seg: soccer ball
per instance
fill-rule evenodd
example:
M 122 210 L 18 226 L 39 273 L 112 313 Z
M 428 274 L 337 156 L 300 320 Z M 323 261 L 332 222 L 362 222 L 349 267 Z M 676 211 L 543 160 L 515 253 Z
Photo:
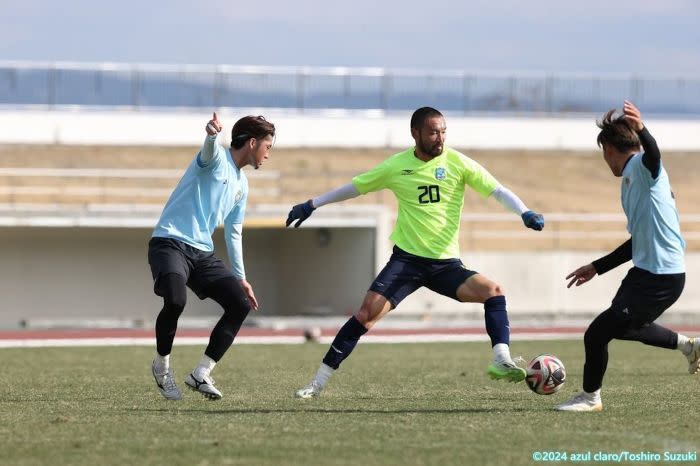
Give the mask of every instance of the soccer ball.
M 561 389 L 566 379 L 566 374 L 564 364 L 556 357 L 549 354 L 542 354 L 532 359 L 528 364 L 526 368 L 526 382 L 528 386 L 533 392 L 543 395 L 549 395 L 555 393 Z
M 321 328 L 317 327 L 309 327 L 304 330 L 304 338 L 306 342 L 317 343 L 319 342 L 322 334 Z

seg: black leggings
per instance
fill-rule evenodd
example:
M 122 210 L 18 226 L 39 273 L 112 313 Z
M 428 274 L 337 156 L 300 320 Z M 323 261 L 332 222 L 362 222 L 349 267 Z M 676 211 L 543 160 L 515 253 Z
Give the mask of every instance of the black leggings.
M 608 344 L 613 339 L 637 341 L 652 346 L 669 349 L 676 349 L 678 334 L 660 325 L 653 323 L 649 323 L 636 328 L 630 327 L 630 322 L 621 311 L 609 309 L 599 315 L 590 325 L 584 335 L 585 353 L 585 358 L 583 382 L 583 389 L 590 393 L 601 388 L 608 361 Z
M 247 316 L 251 308 L 250 304 L 237 279 L 232 276 L 215 281 L 206 290 L 207 295 L 223 307 L 224 313 L 213 329 L 210 338 L 205 354 L 215 361 L 219 361 L 231 345 L 243 322 Z M 173 342 L 177 328 L 177 322 L 186 304 L 186 278 L 178 273 L 171 273 L 159 278 L 159 292 L 164 301 L 164 305 L 157 318 L 155 327 L 157 344 L 157 350 L 160 355 L 167 355 L 171 353 Z
M 638 341 L 651 346 L 670 349 L 676 349 L 678 334 L 653 322 L 680 297 L 685 283 L 685 274 L 654 274 L 634 266 L 622 281 L 610 308 L 602 313 L 591 323 L 584 336 L 586 358 L 584 368 L 583 387 L 586 392 L 592 392 L 601 388 L 608 361 L 608 343 L 613 339 Z

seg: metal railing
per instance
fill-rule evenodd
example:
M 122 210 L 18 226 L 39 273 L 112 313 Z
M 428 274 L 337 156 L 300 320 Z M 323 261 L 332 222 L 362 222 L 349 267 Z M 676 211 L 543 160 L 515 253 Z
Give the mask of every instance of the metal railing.
M 57 108 L 68 106 L 146 108 L 276 108 L 296 110 L 339 109 L 357 110 L 408 111 L 424 105 L 434 106 L 446 112 L 469 114 L 555 114 L 600 113 L 628 98 L 636 102 L 648 114 L 700 118 L 700 76 L 640 76 L 624 74 L 596 74 L 501 72 L 445 70 L 329 67 L 282 67 L 260 66 L 125 64 L 115 63 L 41 62 L 0 61 L 0 105 Z

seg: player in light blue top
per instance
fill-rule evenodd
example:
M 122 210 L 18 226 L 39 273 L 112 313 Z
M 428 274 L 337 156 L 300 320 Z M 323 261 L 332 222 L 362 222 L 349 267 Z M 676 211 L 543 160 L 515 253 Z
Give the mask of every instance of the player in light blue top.
M 200 299 L 211 298 L 222 306 L 224 313 L 212 331 L 209 343 L 199 364 L 184 381 L 189 387 L 212 399 L 218 399 L 222 396 L 210 376 L 211 371 L 231 345 L 237 333 L 251 308 L 257 309 L 258 305 L 252 287 L 246 280 L 242 251 L 242 229 L 248 193 L 248 182 L 242 168 L 248 165 L 258 169 L 269 155 L 275 133 L 274 125 L 260 116 L 247 116 L 238 120 L 232 129 L 231 149 L 226 149 L 216 143 L 217 136 L 223 128 L 215 112 L 206 126 L 207 135 L 203 146 L 189 166 L 167 202 L 150 240 L 148 256 L 154 282 L 154 292 L 164 300 L 164 305 L 155 323 L 157 353 L 152 365 L 152 372 L 159 390 L 166 399 L 177 400 L 182 396 L 175 383 L 169 360 L 178 320 L 186 302 L 186 287 L 190 287 Z M 212 233 L 222 222 L 225 228 L 225 237 L 231 269 L 213 254 Z
M 679 218 L 672 192 L 668 175 L 659 157 L 652 172 L 646 165 L 642 152 L 630 157 L 622 172 L 621 200 L 623 208 L 628 220 L 627 229 L 632 237 L 632 260 L 635 266 L 655 274 L 677 274 L 685 272 L 684 257 L 685 243 L 681 234 Z M 646 140 L 653 141 L 645 127 L 639 134 L 643 144 Z M 643 154 L 649 154 L 648 150 Z
M 594 319 L 585 333 L 584 340 L 586 358 L 583 373 L 583 391 L 555 408 L 561 411 L 599 411 L 603 408 L 600 393 L 608 359 L 608 343 L 613 339 L 633 340 L 652 346 L 679 350 L 686 356 L 690 374 L 697 374 L 700 364 L 700 338 L 690 338 L 655 323 L 656 319 L 680 297 L 685 283 L 684 249 L 685 243 L 681 234 L 679 218 L 667 173 L 661 161 L 661 155 L 655 140 L 643 123 L 639 110 L 630 101 L 625 101 L 622 115 L 615 118 L 615 110 L 609 111 L 598 125 L 601 130 L 597 140 L 603 150 L 604 158 L 614 175 L 622 178 L 621 199 L 631 238 L 610 254 L 577 269 L 566 277 L 570 288 L 574 283 L 578 286 L 632 259 L 634 265 L 623 281 L 609 308 Z

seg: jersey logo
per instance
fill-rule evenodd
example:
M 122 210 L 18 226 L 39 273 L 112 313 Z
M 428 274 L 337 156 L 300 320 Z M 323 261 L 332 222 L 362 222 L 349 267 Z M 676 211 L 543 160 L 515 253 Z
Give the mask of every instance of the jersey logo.
M 224 186 L 226 184 L 228 184 L 228 179 L 225 179 L 223 182 Z
M 442 181 L 444 180 L 446 176 L 446 172 L 445 168 L 441 167 L 437 167 L 435 170 L 435 177 L 438 181 Z
M 413 174 L 414 170 L 410 169 L 404 169 L 401 171 L 401 175 L 409 175 Z

